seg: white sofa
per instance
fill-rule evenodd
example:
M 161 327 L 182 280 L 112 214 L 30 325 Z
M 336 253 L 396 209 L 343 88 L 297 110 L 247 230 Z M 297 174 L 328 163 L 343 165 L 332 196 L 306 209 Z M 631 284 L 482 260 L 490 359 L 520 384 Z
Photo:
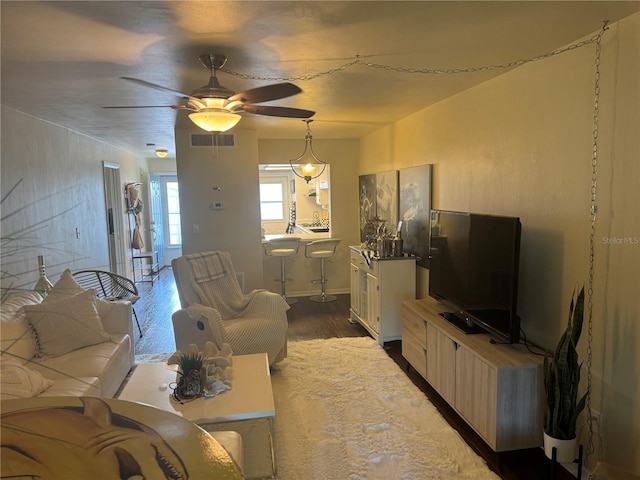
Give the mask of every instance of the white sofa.
M 131 302 L 107 302 L 99 299 L 89 300 L 94 291 L 84 291 L 75 283 L 67 269 L 44 303 L 37 292 L 14 292 L 2 303 L 0 333 L 2 352 L 0 359 L 0 394 L 2 398 L 21 398 L 33 396 L 86 396 L 113 397 L 134 364 L 134 336 Z M 88 340 L 79 332 L 80 339 L 75 338 L 78 319 L 84 309 L 99 317 L 98 327 L 92 326 L 99 333 L 91 332 Z M 66 331 L 61 327 L 67 320 L 75 323 Z M 51 318 L 56 322 L 49 326 L 49 333 L 44 326 Z M 65 307 L 73 313 L 59 314 Z M 82 342 L 95 343 L 83 347 Z

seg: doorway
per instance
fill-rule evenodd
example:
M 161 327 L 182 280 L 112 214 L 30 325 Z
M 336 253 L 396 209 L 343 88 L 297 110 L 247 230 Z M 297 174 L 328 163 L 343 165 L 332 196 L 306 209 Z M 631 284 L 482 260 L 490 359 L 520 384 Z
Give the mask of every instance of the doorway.
M 171 261 L 182 255 L 182 245 L 180 225 L 180 207 L 178 193 L 178 180 L 176 174 L 152 174 L 150 178 L 151 232 L 154 251 L 158 252 L 158 259 L 159 267 L 171 266 Z
M 163 214 L 163 204 L 161 190 L 160 175 L 150 175 L 149 187 L 151 220 L 150 223 L 150 231 L 153 248 L 157 255 L 158 267 L 160 269 L 165 266 L 164 249 Z
M 107 225 L 109 266 L 110 271 L 119 275 L 127 276 L 127 258 L 125 250 L 125 243 L 123 222 L 124 212 L 123 200 L 124 192 L 121 188 L 120 165 L 107 162 L 103 162 L 103 175 L 105 198 L 105 219 Z

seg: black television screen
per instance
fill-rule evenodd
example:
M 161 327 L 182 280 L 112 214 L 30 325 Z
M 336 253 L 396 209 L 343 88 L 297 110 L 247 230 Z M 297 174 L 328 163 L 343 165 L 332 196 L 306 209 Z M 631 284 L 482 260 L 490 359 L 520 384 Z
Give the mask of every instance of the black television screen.
M 519 218 L 496 216 L 440 210 L 431 210 L 429 295 L 453 310 L 442 315 L 446 319 L 469 333 L 485 331 L 508 343 L 518 343 L 520 326 L 516 310 L 521 226 Z

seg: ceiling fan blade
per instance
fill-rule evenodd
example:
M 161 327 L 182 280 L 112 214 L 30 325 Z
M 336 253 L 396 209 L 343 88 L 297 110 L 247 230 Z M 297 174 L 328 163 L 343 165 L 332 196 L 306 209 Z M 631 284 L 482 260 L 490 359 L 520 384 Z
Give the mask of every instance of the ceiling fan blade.
M 279 83 L 255 88 L 240 92 L 228 98 L 230 102 L 240 101 L 246 103 L 260 103 L 288 97 L 303 92 L 300 88 L 291 83 Z
M 278 117 L 301 118 L 309 118 L 315 114 L 315 112 L 307 110 L 287 107 L 267 106 L 245 105 L 239 110 L 254 114 Z
M 177 90 L 152 83 L 144 80 L 138 79 L 131 77 L 119 77 L 121 78 L 138 84 L 146 87 L 161 91 L 169 92 L 186 99 L 192 99 L 200 102 L 200 98 L 193 97 L 183 92 Z
M 101 108 L 108 109 L 134 109 L 139 108 L 137 109 L 146 108 L 161 108 L 184 109 L 188 108 L 184 105 L 137 105 L 135 106 L 104 106 Z

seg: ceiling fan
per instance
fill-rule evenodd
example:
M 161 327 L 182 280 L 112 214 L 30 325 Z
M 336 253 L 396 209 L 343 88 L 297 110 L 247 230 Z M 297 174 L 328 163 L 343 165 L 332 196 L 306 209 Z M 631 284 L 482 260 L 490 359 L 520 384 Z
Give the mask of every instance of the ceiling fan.
M 303 109 L 256 104 L 285 98 L 303 92 L 300 88 L 293 84 L 288 82 L 263 86 L 237 93 L 221 85 L 216 76 L 216 72 L 222 68 L 227 60 L 226 56 L 221 54 L 204 54 L 199 56 L 201 64 L 212 72 L 208 84 L 196 89 L 190 94 L 142 80 L 130 77 L 121 78 L 149 88 L 172 93 L 183 98 L 186 102 L 182 104 L 172 105 L 118 106 L 108 106 L 102 108 L 168 108 L 186 110 L 190 111 L 189 118 L 199 127 L 211 132 L 223 132 L 235 126 L 241 118 L 239 113 L 246 113 L 278 117 L 299 118 L 310 118 L 316 112 Z

